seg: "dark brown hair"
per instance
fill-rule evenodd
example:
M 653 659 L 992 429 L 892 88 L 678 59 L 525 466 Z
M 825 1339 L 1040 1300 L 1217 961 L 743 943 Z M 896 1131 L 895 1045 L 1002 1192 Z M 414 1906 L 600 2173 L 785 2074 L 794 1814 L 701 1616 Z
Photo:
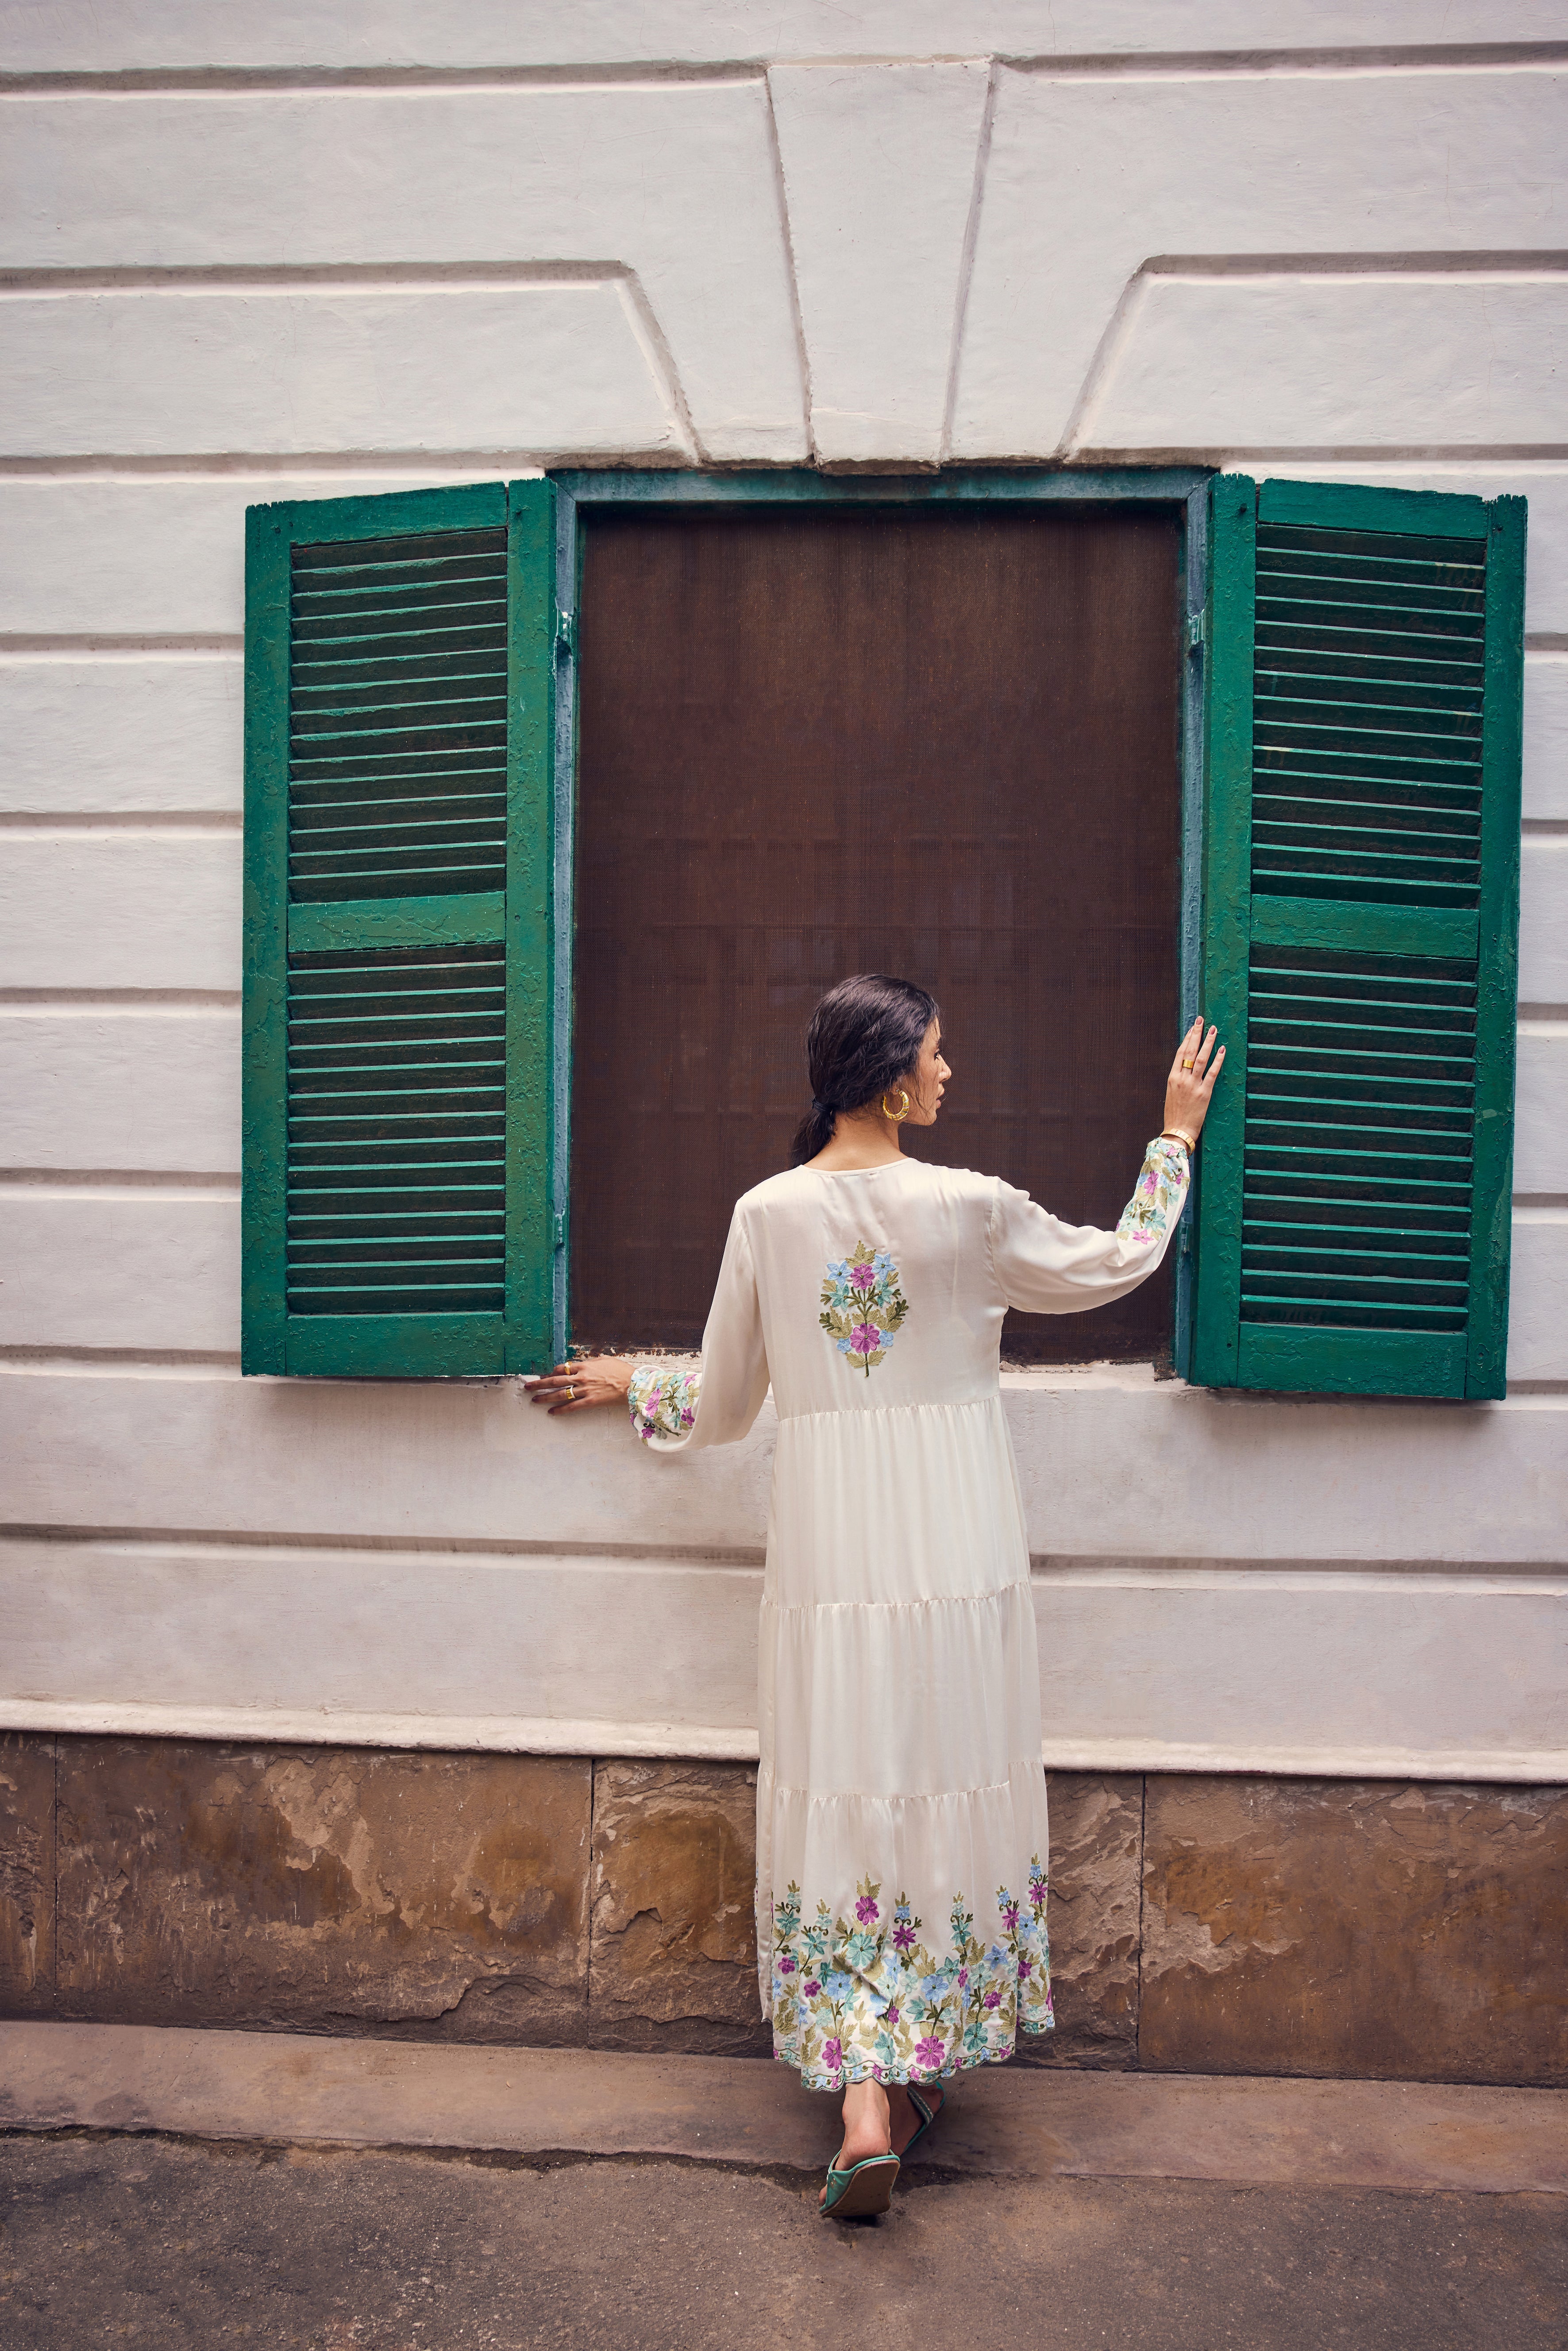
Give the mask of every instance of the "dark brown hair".
M 797 1166 L 816 1156 L 832 1136 L 836 1113 L 862 1108 L 906 1078 L 917 1062 L 924 1039 L 939 1008 L 929 992 L 907 981 L 878 973 L 847 977 L 825 994 L 816 1007 L 807 1033 L 806 1052 L 813 1101 L 793 1140 L 789 1164 Z

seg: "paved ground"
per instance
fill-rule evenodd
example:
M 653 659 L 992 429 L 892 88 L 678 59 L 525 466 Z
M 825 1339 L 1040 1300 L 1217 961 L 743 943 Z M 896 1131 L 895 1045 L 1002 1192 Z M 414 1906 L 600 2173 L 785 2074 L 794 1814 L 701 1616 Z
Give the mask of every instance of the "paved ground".
M 1568 2093 L 1412 2085 L 1238 2081 L 992 2068 L 965 2083 L 882 2220 L 825 2224 L 815 2212 L 821 2165 L 836 2143 L 832 2107 L 779 2068 L 753 2062 L 418 2045 L 307 2036 L 0 2023 L 0 2351 L 73 2351 L 131 2344 L 141 2351 L 810 2351 L 874 2340 L 967 2351 L 1568 2351 Z
M 915 2171 L 885 2220 L 844 2227 L 820 2222 L 808 2179 L 631 2157 L 533 2166 L 511 2158 L 274 2148 L 78 2134 L 0 2139 L 0 2343 L 5 2351 L 83 2351 L 98 2344 L 202 2351 L 245 2343 L 307 2351 L 746 2351 L 876 2342 L 1078 2351 L 1155 2344 L 1169 2351 L 1560 2351 L 1568 2337 L 1568 2232 L 1561 2197 L 1227 2186 L 1207 2181 L 961 2179 Z
M 836 2101 L 807 2091 L 789 2070 L 760 2061 L 399 2043 L 300 2034 L 15 2022 L 0 2023 L 0 2128 L 143 2130 L 181 2137 L 495 2153 L 537 2159 L 566 2154 L 674 2156 L 761 2170 L 820 2171 L 838 2145 Z M 1207 2179 L 1245 2185 L 1568 2192 L 1568 2092 L 1457 2085 L 1136 2074 L 1008 2066 L 969 2075 L 926 2152 L 958 2176 Z

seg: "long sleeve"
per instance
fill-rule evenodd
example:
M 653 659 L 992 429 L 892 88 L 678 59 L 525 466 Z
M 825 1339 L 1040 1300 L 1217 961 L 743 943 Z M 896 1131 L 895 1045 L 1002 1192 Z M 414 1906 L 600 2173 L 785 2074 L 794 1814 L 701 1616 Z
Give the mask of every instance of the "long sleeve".
M 627 1400 L 633 1427 L 653 1450 L 665 1454 L 702 1446 L 738 1441 L 749 1432 L 767 1395 L 769 1383 L 755 1270 L 740 1214 L 734 1216 L 705 1332 L 699 1366 L 654 1362 L 639 1364 L 633 1374 Z
M 992 1260 L 1007 1304 L 1029 1311 L 1060 1313 L 1081 1311 L 1109 1302 L 1133 1290 L 1159 1266 L 1182 1212 L 1190 1178 L 1187 1154 L 1182 1145 L 1159 1137 L 1149 1145 L 1135 1187 L 1113 1234 L 1094 1228 L 1068 1226 L 1035 1204 L 1026 1193 L 999 1182 L 990 1224 Z

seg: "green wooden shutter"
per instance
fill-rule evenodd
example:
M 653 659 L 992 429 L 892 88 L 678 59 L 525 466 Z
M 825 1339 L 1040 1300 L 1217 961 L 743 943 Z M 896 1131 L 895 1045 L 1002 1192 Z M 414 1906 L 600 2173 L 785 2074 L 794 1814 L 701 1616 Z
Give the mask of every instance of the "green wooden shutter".
M 1206 1384 L 1458 1397 L 1503 1395 L 1506 1348 L 1518 910 L 1524 501 L 1222 476 L 1212 483 L 1207 645 L 1203 1005 L 1229 1048 L 1201 1149 L 1192 1378 Z
M 538 1367 L 551 1353 L 550 1051 L 551 774 L 555 642 L 553 492 L 545 481 L 254 507 L 247 514 L 242 1363 L 246 1372 L 449 1377 Z

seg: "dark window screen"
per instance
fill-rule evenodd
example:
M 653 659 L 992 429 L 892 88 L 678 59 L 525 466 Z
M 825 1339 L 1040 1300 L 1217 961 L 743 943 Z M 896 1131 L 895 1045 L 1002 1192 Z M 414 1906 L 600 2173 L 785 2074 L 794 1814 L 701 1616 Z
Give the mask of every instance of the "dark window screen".
M 571 1193 L 571 1323 L 580 1343 L 696 1345 L 736 1196 L 781 1166 L 808 1100 L 802 1037 L 817 997 L 847 973 L 880 969 L 917 980 L 938 997 L 953 1077 L 939 1126 L 907 1138 L 918 1155 L 1001 1175 L 1068 1219 L 1113 1226 L 1161 1114 L 1177 1017 L 1178 526 L 1164 513 L 1123 507 L 1060 510 L 615 512 L 588 524 L 582 594 Z M 1010 1317 L 1003 1351 L 1015 1361 L 1152 1356 L 1169 1341 L 1171 1280 L 1166 1270 L 1126 1301 L 1082 1317 Z

